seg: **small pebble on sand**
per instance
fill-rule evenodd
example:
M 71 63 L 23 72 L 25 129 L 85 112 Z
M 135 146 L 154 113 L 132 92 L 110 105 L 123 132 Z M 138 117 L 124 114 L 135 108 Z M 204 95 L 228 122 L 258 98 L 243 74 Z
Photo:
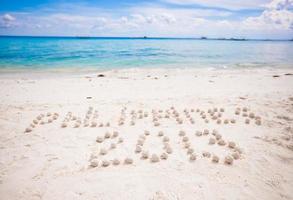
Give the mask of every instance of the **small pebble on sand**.
M 28 127 L 28 128 L 25 129 L 25 132 L 28 133 L 32 131 L 32 129 Z

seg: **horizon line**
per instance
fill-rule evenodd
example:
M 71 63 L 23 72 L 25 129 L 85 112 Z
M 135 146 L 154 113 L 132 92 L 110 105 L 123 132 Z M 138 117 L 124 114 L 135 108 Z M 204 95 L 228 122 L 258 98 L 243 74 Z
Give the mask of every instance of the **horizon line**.
M 152 39 L 168 39 L 197 40 L 216 40 L 243 41 L 293 41 L 293 37 L 292 39 L 269 39 L 271 38 L 263 39 L 248 38 L 240 37 L 232 37 L 228 38 L 222 37 L 216 38 L 218 37 L 204 37 L 206 36 L 198 37 L 158 37 L 138 36 L 77 36 L 53 36 L 39 35 L 35 36 L 31 35 L 0 35 L 0 37 L 16 37 L 22 38 L 20 37 L 35 38 L 58 38 L 87 39 L 145 39 L 143 40 Z

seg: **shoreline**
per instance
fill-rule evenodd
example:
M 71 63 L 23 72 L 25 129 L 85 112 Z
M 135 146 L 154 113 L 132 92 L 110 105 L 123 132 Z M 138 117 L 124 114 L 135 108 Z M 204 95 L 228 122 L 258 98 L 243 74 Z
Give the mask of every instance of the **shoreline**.
M 160 72 L 158 73 L 165 72 L 165 73 L 172 72 L 183 72 L 206 73 L 225 72 L 232 73 L 230 72 L 236 73 L 245 72 L 243 73 L 264 72 L 274 72 L 284 74 L 293 72 L 293 66 L 281 67 L 283 68 L 268 67 L 262 66 L 264 67 L 250 67 L 228 68 L 223 68 L 203 67 L 199 68 L 185 67 L 140 67 L 122 68 L 118 69 L 114 68 L 108 69 L 102 69 L 88 68 L 84 69 L 78 68 L 73 68 L 51 69 L 25 69 L 21 70 L 17 69 L 12 69 L 8 70 L 0 69 L 0 78 L 9 77 L 13 78 L 20 77 L 32 78 L 37 77 L 43 77 L 41 78 L 50 77 L 55 77 L 57 73 L 58 77 L 73 76 L 86 76 L 102 74 L 125 73 L 129 72 L 130 73 L 153 73 Z

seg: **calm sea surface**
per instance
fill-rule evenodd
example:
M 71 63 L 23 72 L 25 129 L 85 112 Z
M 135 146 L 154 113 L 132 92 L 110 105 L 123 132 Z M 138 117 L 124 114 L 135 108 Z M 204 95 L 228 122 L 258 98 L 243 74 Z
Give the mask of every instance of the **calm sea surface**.
M 293 42 L 285 41 L 240 41 L 218 40 L 171 39 L 148 39 L 114 38 L 71 38 L 5 37 L 0 37 L 0 69 L 71 69 L 112 69 L 142 67 L 166 67 L 223 68 L 264 67 L 293 67 Z

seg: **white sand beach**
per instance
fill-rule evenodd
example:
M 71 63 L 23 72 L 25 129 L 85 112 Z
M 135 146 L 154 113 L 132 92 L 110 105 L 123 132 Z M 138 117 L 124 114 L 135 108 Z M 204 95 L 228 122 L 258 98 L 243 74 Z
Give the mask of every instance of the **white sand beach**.
M 65 200 L 82 199 L 86 200 L 97 199 L 107 200 L 122 199 L 204 200 L 225 199 L 251 199 L 260 200 L 293 199 L 293 73 L 292 69 L 241 69 L 234 70 L 155 69 L 138 69 L 116 70 L 85 74 L 81 73 L 0 73 L 0 199 L 12 200 L 21 199 Z

